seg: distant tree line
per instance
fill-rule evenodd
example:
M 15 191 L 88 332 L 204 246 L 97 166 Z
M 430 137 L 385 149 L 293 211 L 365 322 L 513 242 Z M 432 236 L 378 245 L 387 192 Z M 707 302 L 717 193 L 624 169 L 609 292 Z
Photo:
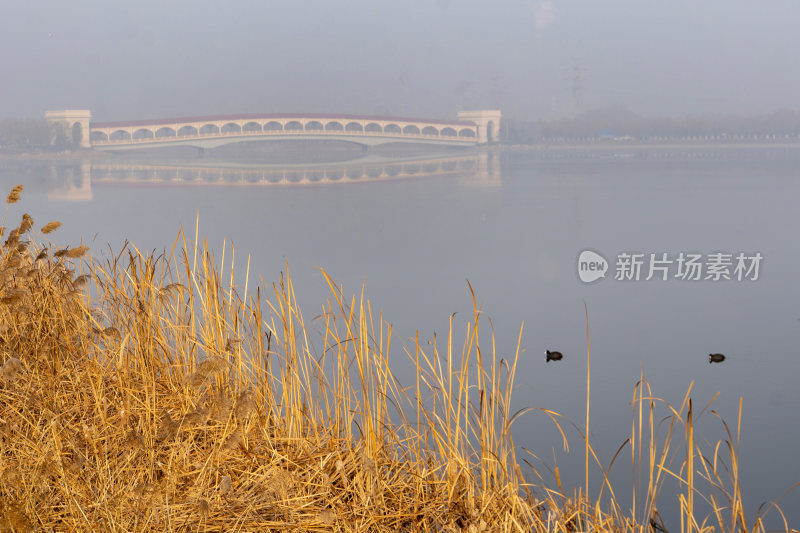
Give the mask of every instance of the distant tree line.
M 43 119 L 17 118 L 5 118 L 0 121 L 0 146 L 10 147 L 9 146 L 30 148 L 46 146 L 50 146 L 52 132 L 51 128 L 47 121 Z
M 51 124 L 43 118 L 39 119 L 25 118 L 5 118 L 0 121 L 0 149 L 15 151 L 58 151 L 68 149 L 77 149 L 80 145 L 81 137 L 83 133 L 77 125 L 70 132 L 61 124 Z
M 719 140 L 766 138 L 800 138 L 800 112 L 782 109 L 766 115 L 745 117 L 739 116 L 689 116 L 682 118 L 655 118 L 643 117 L 623 107 L 614 107 L 585 112 L 572 118 L 531 121 L 508 119 L 506 124 L 507 140 L 512 143 L 535 143 L 550 140 L 581 140 L 586 141 L 623 138 L 640 140 L 665 139 L 686 139 L 709 138 Z

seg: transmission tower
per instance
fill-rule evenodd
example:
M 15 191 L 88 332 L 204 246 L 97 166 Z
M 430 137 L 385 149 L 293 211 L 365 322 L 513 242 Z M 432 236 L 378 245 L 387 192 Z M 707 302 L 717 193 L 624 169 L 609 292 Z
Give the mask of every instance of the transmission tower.
M 571 66 L 567 68 L 568 72 L 567 80 L 570 84 L 571 88 L 571 96 L 572 116 L 576 115 L 582 111 L 583 107 L 584 79 L 586 70 L 580 65 L 580 59 L 573 57 Z

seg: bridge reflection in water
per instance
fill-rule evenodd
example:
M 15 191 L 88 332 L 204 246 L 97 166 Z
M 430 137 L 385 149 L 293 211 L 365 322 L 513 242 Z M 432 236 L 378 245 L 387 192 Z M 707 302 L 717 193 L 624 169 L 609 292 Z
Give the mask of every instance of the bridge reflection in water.
M 439 176 L 458 176 L 459 183 L 478 186 L 499 186 L 501 182 L 500 166 L 497 152 L 482 151 L 425 159 L 388 159 L 367 157 L 361 160 L 335 164 L 283 165 L 238 165 L 231 163 L 208 164 L 204 165 L 186 164 L 111 162 L 104 160 L 86 160 L 74 165 L 52 165 L 51 170 L 56 186 L 48 191 L 48 199 L 68 201 L 89 201 L 93 199 L 92 186 L 129 185 L 258 187 L 305 186 L 363 183 L 401 179 L 414 179 Z

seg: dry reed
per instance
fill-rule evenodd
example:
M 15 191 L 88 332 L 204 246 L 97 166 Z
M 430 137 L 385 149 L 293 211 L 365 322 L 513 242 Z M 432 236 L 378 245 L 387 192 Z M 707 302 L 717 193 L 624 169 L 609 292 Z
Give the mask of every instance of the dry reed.
M 453 345 L 453 316 L 445 344 L 416 342 L 407 352 L 418 367 L 414 387 L 400 385 L 389 365 L 392 330 L 362 294 L 347 298 L 324 272 L 332 294 L 316 324 L 305 323 L 288 271 L 272 288 L 270 298 L 236 284 L 231 271 L 228 285 L 207 246 L 189 245 L 181 234 L 168 253 L 148 257 L 129 244 L 108 260 L 75 262 L 88 248 L 64 248 L 51 255 L 35 241 L 22 252 L 16 248 L 32 221 L 23 221 L 0 251 L 0 325 L 0 530 L 27 531 L 493 531 L 656 531 L 664 527 L 655 505 L 666 478 L 676 479 L 685 491 L 682 496 L 684 531 L 763 531 L 761 515 L 748 530 L 739 488 L 737 451 L 739 432 L 705 452 L 695 438 L 690 393 L 677 410 L 654 397 L 643 375 L 633 392 L 634 420 L 628 445 L 634 474 L 632 509 L 622 510 L 607 476 L 613 464 L 603 467 L 589 441 L 588 372 L 585 452 L 604 474 L 598 496 L 589 496 L 588 464 L 584 487 L 568 492 L 556 473 L 557 487 L 548 486 L 535 468 L 525 477 L 510 430 L 516 421 L 536 411 L 545 415 L 568 444 L 560 416 L 546 409 L 512 409 L 511 399 L 522 334 L 511 359 L 497 359 L 492 338 L 479 338 L 480 311 L 476 303 L 461 350 Z M 700 521 L 693 504 L 698 493 L 713 511 Z M 20 200 L 21 185 L 8 196 L 8 205 Z M 49 223 L 41 231 L 48 234 L 58 223 Z M 698 492 L 698 480 L 706 483 L 707 492 Z M 661 423 L 660 407 L 669 412 Z

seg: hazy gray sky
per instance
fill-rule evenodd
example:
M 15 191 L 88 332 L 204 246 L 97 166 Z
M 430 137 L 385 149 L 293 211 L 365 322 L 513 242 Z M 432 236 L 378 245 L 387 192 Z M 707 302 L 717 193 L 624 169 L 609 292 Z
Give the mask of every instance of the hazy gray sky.
M 440 0 L 190 1 L 1 1 L 0 42 L 4 80 L 0 87 L 0 116 L 42 116 L 46 109 L 90 108 L 98 121 L 241 112 L 313 112 L 372 113 L 447 118 L 464 108 L 500 108 L 508 115 L 534 119 L 560 117 L 576 109 L 623 105 L 640 114 L 679 116 L 704 113 L 755 114 L 782 108 L 800 109 L 800 73 L 797 56 L 800 46 L 800 1 L 685 0 L 524 0 L 516 1 Z

